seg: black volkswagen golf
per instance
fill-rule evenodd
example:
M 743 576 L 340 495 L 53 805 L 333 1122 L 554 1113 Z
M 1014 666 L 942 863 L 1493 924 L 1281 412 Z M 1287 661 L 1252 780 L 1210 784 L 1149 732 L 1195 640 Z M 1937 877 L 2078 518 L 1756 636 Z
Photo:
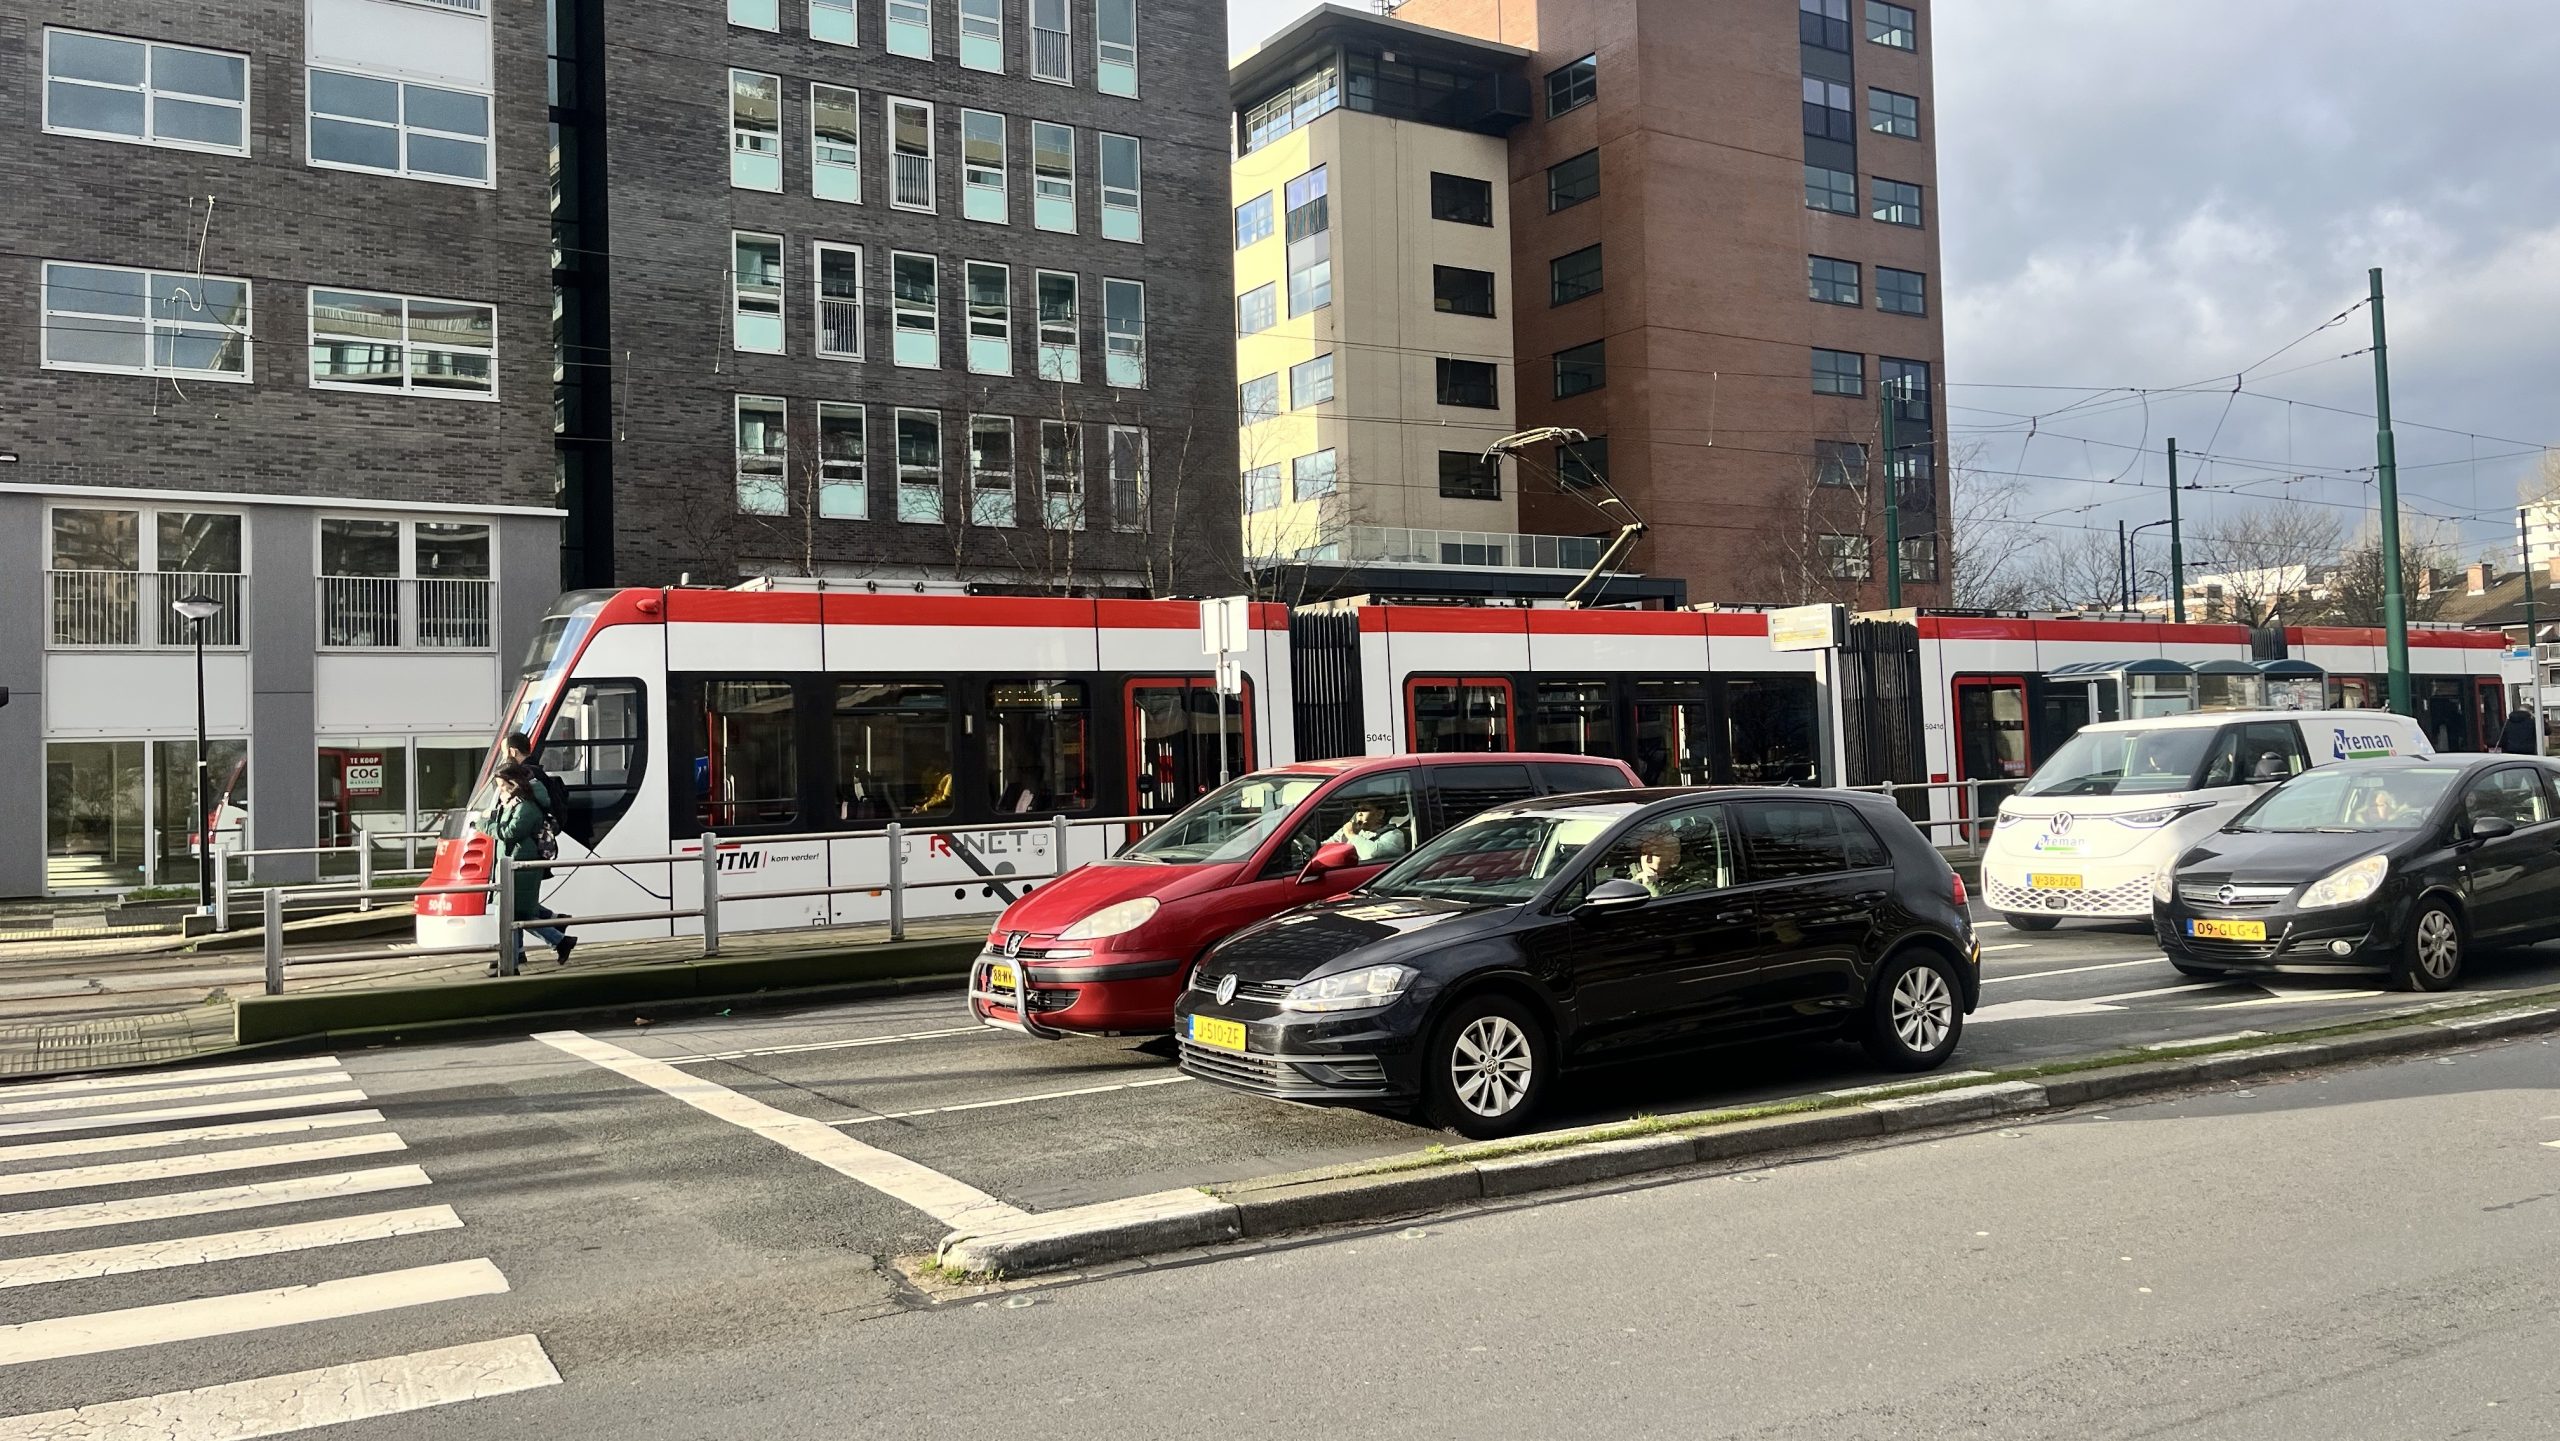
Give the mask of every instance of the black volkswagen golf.
M 1979 955 L 1959 878 L 1903 815 L 1880 798 L 1844 792 L 1711 789 L 1608 792 L 1523 802 L 1462 823 L 1346 897 L 1293 911 L 1234 935 L 1203 959 L 1176 1009 L 1181 1066 L 1199 1078 L 1287 1100 L 1396 1108 L 1418 1103 L 1432 1121 L 1478 1138 L 1511 1134 L 1531 1122 L 1560 1068 L 1627 1059 L 1653 1051 L 1794 1035 L 1860 1039 L 1880 1065 L 1917 1072 L 1946 1061 L 1979 994 Z
M 2157 937 L 2175 966 L 2188 974 L 2382 975 L 2398 988 L 2436 991 L 2457 983 L 2468 947 L 2482 943 L 2526 944 L 2560 935 L 2560 795 L 2553 766 L 2535 759 L 2494 755 L 2345 763 L 2311 769 L 2273 788 L 2155 877 L 2154 912 Z

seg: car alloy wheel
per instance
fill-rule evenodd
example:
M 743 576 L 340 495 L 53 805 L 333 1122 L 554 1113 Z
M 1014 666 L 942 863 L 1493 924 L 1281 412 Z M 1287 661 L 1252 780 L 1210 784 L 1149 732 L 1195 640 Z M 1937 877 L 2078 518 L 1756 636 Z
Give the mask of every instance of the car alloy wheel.
M 1898 954 L 1878 973 L 1865 1010 L 1862 1040 L 1871 1061 L 1886 1069 L 1910 1073 L 1937 1068 L 1953 1052 L 1962 1031 L 1962 1000 L 1954 965 L 1936 950 L 1913 947 Z
M 2405 990 L 2440 991 L 2452 988 L 2458 980 L 2463 962 L 2463 940 L 2460 923 L 2442 903 L 2430 903 L 2421 909 L 2413 925 L 2406 959 L 2395 978 Z
M 1955 1004 L 1949 986 L 1933 967 L 1917 966 L 1905 971 L 1894 985 L 1891 1000 L 1891 1021 L 1900 1040 L 1915 1053 L 1931 1053 L 1944 1042 L 1952 1026 Z
M 1546 1015 L 1523 999 L 1491 991 L 1459 998 L 1436 1023 L 1424 1055 L 1422 1110 L 1429 1122 L 1477 1140 L 1510 1136 L 1529 1126 L 1541 1108 L 1554 1066 L 1552 1034 Z
M 1509 1017 L 1496 1013 L 1478 1017 L 1459 1034 L 1450 1054 L 1451 1083 L 1459 1102 L 1474 1114 L 1493 1121 L 1505 1117 L 1525 1100 L 1535 1073 L 1535 1061 L 1527 1036 Z

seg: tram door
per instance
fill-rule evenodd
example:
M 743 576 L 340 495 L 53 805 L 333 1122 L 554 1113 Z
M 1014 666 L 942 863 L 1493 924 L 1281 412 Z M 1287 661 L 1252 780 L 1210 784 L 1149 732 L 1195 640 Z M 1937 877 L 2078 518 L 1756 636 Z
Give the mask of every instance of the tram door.
M 2474 676 L 2475 702 L 2473 710 L 2475 749 L 2484 753 L 2496 750 L 2501 739 L 2506 711 L 2503 682 L 2498 678 Z
M 2067 680 L 2058 682 L 2039 679 L 2032 687 L 2036 702 L 2029 734 L 2032 764 L 2040 765 L 2087 724 L 2118 719 L 2117 683 L 2106 680 Z
M 1132 815 L 1170 815 L 1219 786 L 1221 734 L 1226 755 L 1225 774 L 1233 780 L 1254 768 L 1249 678 L 1245 695 L 1223 697 L 1223 733 L 1221 729 L 1221 700 L 1211 679 L 1205 677 L 1132 679 L 1126 688 Z
M 1950 739 L 1956 767 L 1953 780 L 2021 780 L 2030 773 L 2029 731 L 2027 723 L 2026 684 L 2023 676 L 1967 677 L 1955 682 L 1955 735 Z M 2008 787 L 1983 787 L 1977 798 L 1974 790 L 1958 791 L 1956 815 L 1970 818 L 1977 808 L 1985 815 L 1995 813 Z

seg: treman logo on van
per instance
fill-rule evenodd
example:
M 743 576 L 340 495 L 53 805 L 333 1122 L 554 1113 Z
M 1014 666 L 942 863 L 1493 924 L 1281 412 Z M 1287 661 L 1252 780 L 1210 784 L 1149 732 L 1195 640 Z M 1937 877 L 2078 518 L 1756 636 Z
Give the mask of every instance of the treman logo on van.
M 2333 729 L 2333 759 L 2342 761 L 2389 757 L 2396 754 L 2396 738 L 2388 733 L 2356 734 L 2341 727 Z

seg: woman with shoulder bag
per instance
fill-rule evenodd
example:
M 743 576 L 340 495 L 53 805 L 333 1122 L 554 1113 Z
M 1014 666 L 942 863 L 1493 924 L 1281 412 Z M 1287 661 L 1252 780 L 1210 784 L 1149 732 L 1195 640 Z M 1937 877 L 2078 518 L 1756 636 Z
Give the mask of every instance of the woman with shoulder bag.
M 502 797 L 489 829 L 505 857 L 518 863 L 544 861 L 544 832 L 551 819 L 543 787 L 531 767 L 519 762 L 505 765 L 497 772 Z M 560 919 L 540 903 L 540 886 L 547 872 L 537 865 L 518 864 L 513 876 L 514 913 L 518 920 Z M 559 926 L 531 927 L 526 933 L 552 945 L 558 963 L 565 964 L 577 940 Z M 493 961 L 488 974 L 499 974 Z

